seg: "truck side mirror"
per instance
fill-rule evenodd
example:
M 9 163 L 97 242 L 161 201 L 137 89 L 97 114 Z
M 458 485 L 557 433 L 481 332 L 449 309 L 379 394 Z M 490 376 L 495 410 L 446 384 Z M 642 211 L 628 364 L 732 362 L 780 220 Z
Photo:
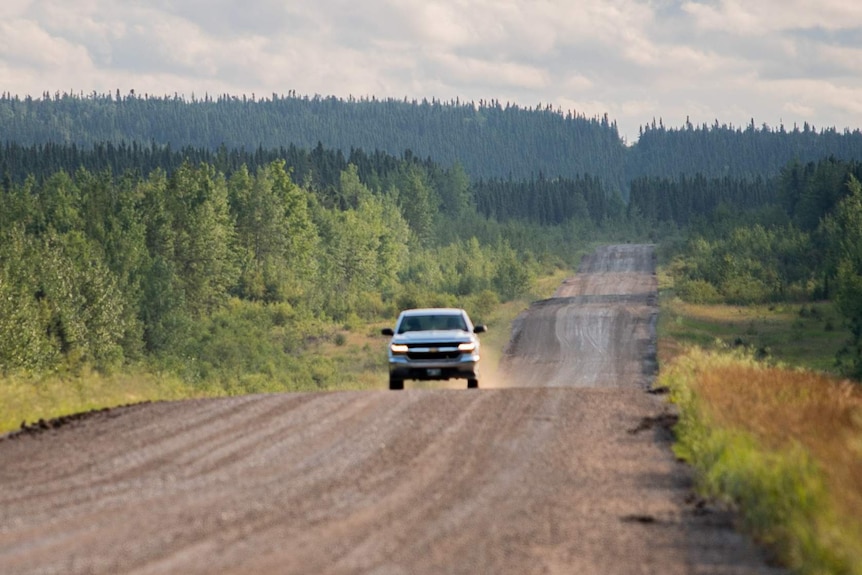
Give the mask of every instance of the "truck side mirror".
M 381 334 L 385 336 L 393 336 L 395 331 L 391 328 L 384 328 L 381 330 Z
M 474 333 L 485 333 L 487 330 L 487 326 L 483 324 L 479 324 L 481 325 L 474 326 Z

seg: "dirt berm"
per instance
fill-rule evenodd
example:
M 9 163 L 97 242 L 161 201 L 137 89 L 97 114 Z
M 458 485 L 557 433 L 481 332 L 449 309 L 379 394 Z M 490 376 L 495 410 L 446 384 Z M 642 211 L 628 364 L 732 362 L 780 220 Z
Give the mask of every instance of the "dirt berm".
M 671 453 L 667 425 L 674 420 L 664 399 L 646 392 L 654 371 L 656 284 L 651 246 L 604 247 L 584 261 L 578 274 L 559 289 L 556 297 L 536 304 L 517 320 L 504 363 L 508 387 L 474 390 L 451 389 L 266 395 L 154 404 L 120 408 L 33 429 L 0 440 L 0 574 L 59 574 L 262 573 L 463 574 L 771 573 L 761 553 L 732 529 L 732 517 L 692 498 L 690 473 Z

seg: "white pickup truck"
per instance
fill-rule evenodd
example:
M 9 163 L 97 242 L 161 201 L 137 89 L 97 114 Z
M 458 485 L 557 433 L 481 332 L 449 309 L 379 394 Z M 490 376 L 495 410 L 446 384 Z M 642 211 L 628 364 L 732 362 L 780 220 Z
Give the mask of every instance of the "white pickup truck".
M 480 343 L 477 334 L 487 331 L 486 325 L 474 326 L 465 310 L 454 308 L 428 308 L 401 311 L 394 330 L 388 327 L 382 330 L 383 335 L 391 336 L 388 352 L 389 372 L 389 389 L 403 389 L 405 380 L 433 380 L 466 379 L 468 388 L 479 388 Z

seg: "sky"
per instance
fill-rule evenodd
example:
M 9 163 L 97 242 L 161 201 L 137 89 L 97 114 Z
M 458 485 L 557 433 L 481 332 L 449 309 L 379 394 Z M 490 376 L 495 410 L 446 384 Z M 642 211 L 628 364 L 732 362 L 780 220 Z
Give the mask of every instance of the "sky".
M 666 127 L 681 127 L 688 119 L 695 124 L 763 125 L 792 127 L 807 122 L 817 128 L 862 129 L 862 2 L 856 0 L 281 0 L 2 0 L 0 7 L 0 92 L 37 98 L 45 92 L 180 95 L 188 98 L 224 94 L 270 97 L 273 93 L 307 95 L 476 101 L 494 99 L 524 106 L 548 105 L 590 117 L 608 115 L 629 144 L 637 140 L 639 127 L 660 118 Z

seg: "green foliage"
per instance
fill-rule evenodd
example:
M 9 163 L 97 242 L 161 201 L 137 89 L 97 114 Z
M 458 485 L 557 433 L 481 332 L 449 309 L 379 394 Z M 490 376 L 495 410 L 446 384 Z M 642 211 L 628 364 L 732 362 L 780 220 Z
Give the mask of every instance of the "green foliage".
M 124 303 L 115 278 L 103 261 L 97 247 L 78 231 L 59 234 L 51 226 L 40 236 L 25 235 L 19 226 L 3 232 L 0 253 L 0 292 L 2 296 L 2 319 L 0 323 L 0 358 L 3 369 L 43 369 L 55 366 L 62 358 L 72 368 L 85 362 L 106 367 L 122 361 L 123 353 L 121 343 L 128 327 L 125 322 Z
M 718 303 L 724 301 L 723 296 L 713 284 L 704 279 L 690 279 L 686 277 L 682 277 L 674 285 L 677 295 L 684 300 L 693 303 L 705 304 Z
M 499 297 L 494 291 L 488 290 L 484 290 L 468 298 L 461 304 L 463 308 L 467 310 L 471 318 L 475 324 L 479 324 L 484 323 L 500 303 Z
M 850 327 L 852 335 L 851 348 L 854 375 L 862 379 L 862 184 L 851 175 L 848 185 L 849 195 L 840 201 L 833 215 L 827 218 L 823 225 L 826 230 L 825 234 L 829 239 L 833 259 L 837 261 L 835 300 Z
M 56 341 L 46 335 L 51 311 L 37 296 L 40 282 L 39 275 L 30 263 L 41 255 L 37 242 L 25 234 L 20 226 L 5 231 L 0 238 L 0 364 L 5 369 L 44 369 L 56 365 L 60 359 L 60 348 Z
M 680 128 L 670 128 L 663 126 L 660 119 L 643 127 L 638 141 L 626 155 L 626 174 L 629 182 L 641 177 L 654 178 L 673 178 L 683 174 L 689 177 L 700 175 L 708 179 L 755 180 L 759 177 L 767 178 L 777 174 L 791 161 L 811 162 L 830 157 L 846 160 L 858 160 L 862 155 L 862 133 L 858 130 L 839 133 L 833 128 L 817 131 L 807 124 L 788 130 L 783 126 L 772 128 L 765 125 L 756 128 L 753 121 L 745 127 L 720 124 L 717 119 L 714 124 L 695 126 L 688 122 Z
M 862 271 L 862 188 L 857 177 L 862 167 L 854 162 L 845 163 L 831 158 L 804 166 L 794 162 L 787 166 L 776 184 L 778 192 L 772 195 L 781 202 L 770 209 L 747 213 L 718 208 L 693 231 L 687 241 L 675 247 L 676 254 L 669 268 L 678 295 L 688 302 L 745 304 L 775 302 L 800 302 L 833 297 L 852 334 L 851 340 L 835 360 L 838 365 L 849 366 L 847 374 L 862 379 Z M 775 211 L 787 210 L 782 218 Z
M 575 179 L 559 178 L 551 180 L 541 177 L 527 181 L 499 180 L 481 180 L 474 185 L 477 210 L 484 215 L 503 221 L 518 219 L 536 222 L 545 225 L 558 225 L 570 220 L 590 220 L 599 224 L 606 220 L 621 221 L 625 214 L 625 205 L 617 193 L 609 193 L 599 179 L 586 175 Z
M 425 245 L 430 241 L 433 223 L 440 205 L 440 200 L 436 193 L 430 188 L 422 171 L 411 165 L 400 177 L 397 183 L 398 189 L 398 201 L 404 218 L 421 244 Z
M 720 300 L 738 304 L 757 303 L 782 300 L 790 293 L 804 294 L 814 273 L 805 263 L 805 258 L 810 248 L 810 238 L 793 227 L 772 229 L 756 224 L 750 227 L 738 227 L 733 229 L 728 236 L 708 240 L 696 234 L 683 249 L 683 255 L 671 267 L 671 272 L 677 282 L 680 296 L 689 301 L 700 303 L 714 303 Z
M 283 161 L 277 161 L 262 168 L 252 177 L 244 167 L 233 174 L 228 182 L 229 200 L 236 227 L 236 243 L 240 272 L 236 291 L 241 297 L 271 301 L 289 301 L 295 304 L 306 301 L 315 288 L 311 280 L 316 273 L 319 236 L 308 207 L 310 197 L 291 181 Z
M 320 288 L 326 290 L 325 308 L 337 319 L 344 319 L 350 312 L 361 313 L 365 311 L 362 301 L 372 299 L 375 292 L 391 298 L 397 288 L 397 275 L 406 257 L 409 228 L 392 202 L 386 198 L 373 196 L 365 190 L 356 207 L 342 211 L 318 209 L 316 216 L 322 244 Z
M 169 178 L 166 192 L 173 225 L 174 238 L 172 259 L 177 269 L 180 288 L 184 293 L 186 306 L 194 317 L 202 317 L 216 310 L 224 304 L 228 290 L 236 282 L 238 271 L 233 252 L 235 230 L 229 209 L 227 187 L 223 177 L 215 172 L 213 167 L 205 165 L 195 169 L 186 163 Z
M 570 220 L 566 231 L 520 221 L 501 223 L 478 216 L 472 209 L 472 190 L 463 169 L 444 170 L 409 158 L 391 165 L 384 156 L 360 164 L 344 166 L 319 145 L 310 155 L 316 161 L 310 189 L 301 187 L 283 159 L 251 169 L 240 165 L 227 176 L 212 164 L 187 161 L 143 174 L 77 171 L 73 179 L 62 172 L 35 175 L 20 185 L 11 184 L 0 193 L 0 292 L 2 299 L 0 364 L 4 370 L 43 370 L 90 365 L 106 369 L 126 361 L 143 361 L 177 374 L 201 389 L 213 384 L 225 390 L 271 385 L 313 387 L 331 379 L 325 367 L 309 372 L 289 357 L 320 338 L 319 327 L 329 321 L 354 324 L 395 315 L 400 307 L 468 305 L 485 312 L 496 303 L 523 295 L 536 274 L 552 268 L 595 227 Z M 222 148 L 217 158 L 228 164 L 232 155 Z M 335 186 L 319 188 L 326 180 Z
M 511 300 L 525 293 L 532 283 L 533 277 L 533 266 L 519 258 L 517 253 L 507 244 L 503 244 L 498 250 L 496 270 L 492 283 L 497 293 L 507 300 Z

